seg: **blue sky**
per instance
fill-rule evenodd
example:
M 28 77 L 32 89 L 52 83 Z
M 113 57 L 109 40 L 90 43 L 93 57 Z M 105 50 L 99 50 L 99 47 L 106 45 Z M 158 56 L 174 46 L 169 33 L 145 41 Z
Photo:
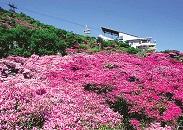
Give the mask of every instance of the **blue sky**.
M 103 34 L 100 28 L 102 26 L 120 31 L 141 37 L 152 37 L 152 43 L 156 38 L 157 44 L 157 51 L 160 51 L 168 49 L 173 49 L 178 50 L 183 52 L 183 0 L 71 0 L 8 0 L 0 0 L 0 6 L 7 10 L 9 9 L 8 2 L 13 3 L 18 8 L 15 12 L 22 12 L 35 19 L 47 24 L 52 25 L 58 28 L 64 29 L 68 31 L 72 31 L 78 34 L 83 34 L 84 26 L 87 25 L 91 28 L 91 32 L 90 36 L 98 37 L 99 34 Z

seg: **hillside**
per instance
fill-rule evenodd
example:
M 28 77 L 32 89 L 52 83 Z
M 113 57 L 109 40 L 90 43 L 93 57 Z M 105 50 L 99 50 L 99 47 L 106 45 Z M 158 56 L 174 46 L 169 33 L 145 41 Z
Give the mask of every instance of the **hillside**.
M 46 25 L 34 19 L 29 17 L 22 13 L 18 14 L 19 13 L 10 13 L 9 11 L 3 10 L 1 7 L 0 12 L 0 34 L 1 32 L 0 41 L 0 47 L 1 51 L 0 53 L 0 57 L 5 57 L 9 55 L 17 55 L 27 57 L 31 56 L 32 54 L 45 55 L 56 54 L 67 55 L 67 53 L 72 52 L 77 53 L 84 52 L 88 53 L 97 52 L 103 50 L 125 50 L 131 53 L 136 53 L 139 51 L 135 49 L 130 47 L 127 43 L 124 43 L 116 41 L 110 42 L 111 41 L 106 42 L 102 41 L 101 40 L 94 37 L 78 35 L 68 31 L 56 28 L 50 25 Z
M 183 130 L 183 57 L 183 52 L 167 50 L 163 52 L 149 53 L 142 52 L 136 49 L 132 48 L 126 43 L 115 41 L 104 41 L 93 37 L 80 35 L 50 26 L 35 20 L 24 14 L 11 13 L 0 8 L 0 80 L 0 129 L 5 130 L 13 129 L 38 130 L 48 130 L 52 129 L 57 130 L 86 130 L 90 129 L 95 130 L 170 130 Z

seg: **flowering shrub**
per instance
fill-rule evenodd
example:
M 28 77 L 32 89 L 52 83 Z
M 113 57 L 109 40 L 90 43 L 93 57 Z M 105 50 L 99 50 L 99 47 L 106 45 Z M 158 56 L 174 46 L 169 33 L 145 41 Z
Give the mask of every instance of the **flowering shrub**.
M 145 129 L 146 130 L 171 130 L 173 129 L 169 126 L 161 127 L 161 123 L 151 123 L 150 127 Z
M 140 129 L 143 127 L 147 129 L 165 129 L 167 130 L 175 128 L 178 124 L 177 120 L 181 117 L 183 97 L 182 98 L 183 82 L 183 67 L 182 63 L 170 59 L 168 54 L 158 53 L 154 53 L 150 54 L 145 57 L 140 57 L 130 54 L 118 52 L 111 53 L 103 52 L 89 55 L 87 54 L 72 54 L 64 57 L 58 56 L 46 56 L 40 57 L 34 54 L 29 58 L 16 57 L 10 56 L 0 60 L 0 129 L 37 129 L 41 128 L 46 129 L 85 129 L 112 128 L 122 129 L 128 125 L 130 129 Z

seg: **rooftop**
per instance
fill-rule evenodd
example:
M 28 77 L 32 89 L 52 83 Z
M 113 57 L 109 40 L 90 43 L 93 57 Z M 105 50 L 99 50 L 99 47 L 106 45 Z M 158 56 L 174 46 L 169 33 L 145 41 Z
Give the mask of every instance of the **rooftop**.
M 133 35 L 119 31 L 112 29 L 107 28 L 105 27 L 101 27 L 102 31 L 105 33 L 112 34 L 110 35 L 115 35 L 119 36 L 119 32 L 120 33 L 126 34 L 131 36 L 138 37 L 138 36 Z

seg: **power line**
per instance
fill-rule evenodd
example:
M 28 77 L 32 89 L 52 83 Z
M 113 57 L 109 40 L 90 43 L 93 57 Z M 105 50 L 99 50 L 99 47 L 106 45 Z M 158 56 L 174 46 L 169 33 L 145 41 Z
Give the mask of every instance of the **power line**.
M 83 27 L 87 26 L 79 23 L 78 23 L 67 20 L 52 16 L 42 13 L 34 11 L 27 9 L 18 7 L 20 8 L 17 9 L 19 9 L 30 12 L 36 14 L 43 16 L 48 17 L 52 19 L 54 19 L 66 22 L 72 24 L 82 27 Z M 99 29 L 94 27 L 88 26 L 88 28 L 98 31 L 101 31 Z M 8 5 L 6 3 L 2 2 L 1 3 Z
M 58 20 L 62 21 L 73 24 L 84 27 L 86 26 L 75 22 L 73 22 L 59 18 L 45 14 L 34 11 L 27 9 L 20 8 L 20 9 L 33 13 L 47 17 Z
M 47 17 L 58 20 L 66 22 L 72 24 L 83 27 L 87 26 L 79 23 L 78 23 L 67 20 L 56 17 L 45 14 L 34 11 L 27 9 L 19 8 L 22 10 L 30 12 L 36 14 Z M 89 28 L 99 31 L 99 29 L 89 26 L 88 25 Z

